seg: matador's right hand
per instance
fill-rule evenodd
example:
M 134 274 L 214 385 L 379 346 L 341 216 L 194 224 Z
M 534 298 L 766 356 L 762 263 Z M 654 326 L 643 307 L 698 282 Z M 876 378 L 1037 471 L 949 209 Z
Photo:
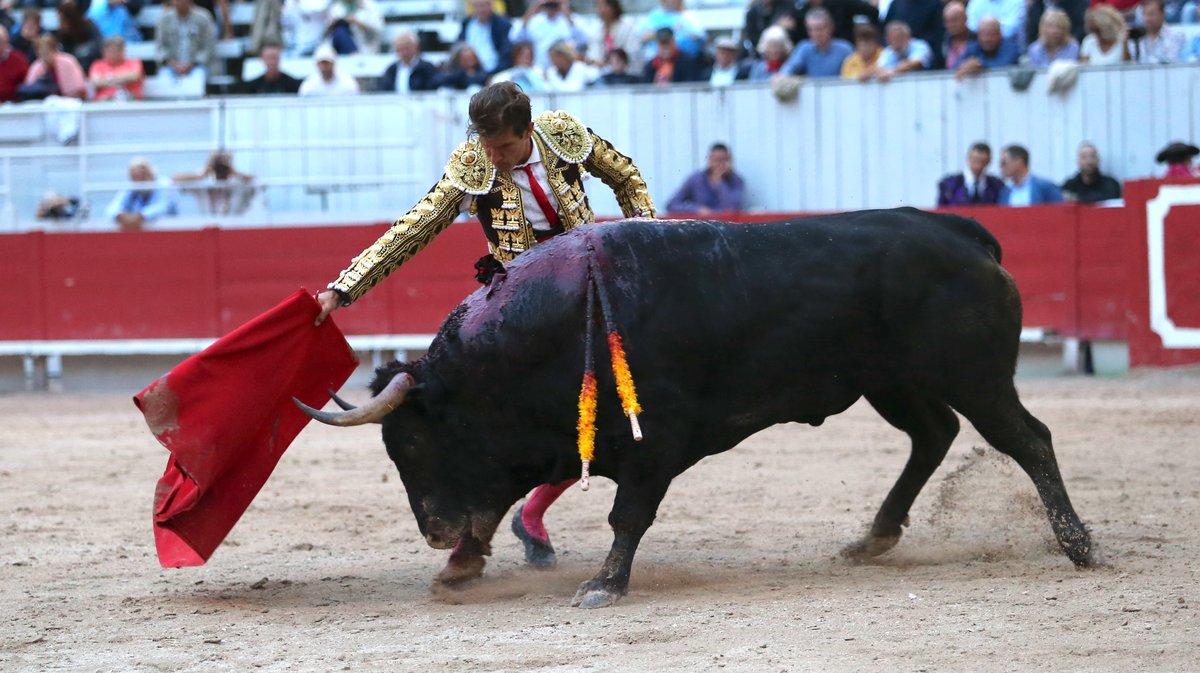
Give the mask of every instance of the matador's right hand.
M 342 300 L 338 292 L 328 289 L 317 294 L 316 299 L 321 307 L 321 311 L 314 321 L 314 325 L 318 326 L 335 310 L 341 306 Z

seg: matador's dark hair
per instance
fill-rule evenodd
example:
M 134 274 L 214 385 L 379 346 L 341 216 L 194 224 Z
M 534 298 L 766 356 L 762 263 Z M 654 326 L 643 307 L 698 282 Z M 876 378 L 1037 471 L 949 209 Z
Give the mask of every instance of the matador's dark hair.
M 510 131 L 516 135 L 522 135 L 532 121 L 531 103 L 529 98 L 518 85 L 510 81 L 506 81 L 490 85 L 473 95 L 469 103 L 470 131 L 484 137 L 494 137 Z

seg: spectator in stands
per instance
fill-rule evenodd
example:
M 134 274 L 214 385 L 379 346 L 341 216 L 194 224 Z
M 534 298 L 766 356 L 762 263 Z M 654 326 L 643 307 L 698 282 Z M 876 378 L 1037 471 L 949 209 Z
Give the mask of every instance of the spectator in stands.
M 792 45 L 804 38 L 803 18 L 800 10 L 805 4 L 804 0 L 752 0 L 748 7 L 741 37 L 743 53 L 746 57 L 761 58 L 763 53 L 757 49 L 763 34 L 771 26 L 777 26 L 785 30 Z
M 1191 63 L 1200 60 L 1200 33 L 1196 33 L 1187 43 L 1181 55 L 1181 62 L 1186 62 Z
M 338 54 L 350 54 L 357 53 L 376 54 L 380 53 L 384 27 L 383 16 L 377 4 L 372 0 L 334 0 L 330 7 L 327 35 L 331 44 Z
M 95 23 L 86 17 L 78 4 L 73 0 L 61 0 L 57 7 L 59 26 L 56 32 L 61 50 L 75 57 L 85 72 L 101 56 L 103 37 Z
M 991 160 L 991 147 L 985 142 L 975 142 L 969 149 L 966 159 L 965 170 L 960 173 L 946 176 L 938 183 L 938 198 L 937 205 L 941 207 L 998 204 L 1004 184 L 1001 179 L 986 172 Z
M 1091 203 L 1121 198 L 1121 185 L 1117 180 L 1100 172 L 1100 160 L 1097 148 L 1092 143 L 1084 141 L 1080 144 L 1077 151 L 1078 172 L 1064 183 L 1061 188 L 1065 200 L 1074 202 Z
M 1166 163 L 1168 166 L 1163 178 L 1191 178 L 1200 177 L 1191 165 L 1194 157 L 1200 154 L 1200 148 L 1185 142 L 1174 141 L 1167 146 L 1156 155 L 1156 163 Z
M 942 0 L 893 0 L 886 8 L 886 13 L 879 17 L 885 26 L 894 21 L 902 21 L 908 26 L 913 38 L 924 42 L 933 50 L 940 49 L 946 35 L 942 16 L 943 8 Z M 940 66 L 940 55 L 933 52 L 930 64 L 925 66 L 926 70 Z
M 459 42 L 452 49 L 444 67 L 443 71 L 436 80 L 437 88 L 446 88 L 458 90 L 465 90 L 476 87 L 484 87 L 487 83 L 489 74 L 484 70 L 473 49 L 468 45 Z
M 751 65 L 749 80 L 761 81 L 770 79 L 781 72 L 793 49 L 793 44 L 784 28 L 780 26 L 770 26 L 763 32 L 757 45 L 757 52 L 762 56 Z
M 203 91 L 209 65 L 216 48 L 215 24 L 212 16 L 207 10 L 193 5 L 193 0 L 174 0 L 174 6 L 165 8 L 157 26 L 156 37 L 156 58 L 160 67 L 160 77 L 191 90 Z
M 260 55 L 265 45 L 269 43 L 279 45 L 284 43 L 282 24 L 283 5 L 281 0 L 254 0 L 254 11 L 250 30 L 249 53 Z
M 1025 30 L 1025 39 L 1027 43 L 1031 44 L 1037 40 L 1041 30 L 1041 18 L 1045 11 L 1052 9 L 1059 9 L 1067 14 L 1071 35 L 1077 42 L 1081 41 L 1086 34 L 1085 21 L 1085 13 L 1090 0 L 1029 0 L 1026 4 Z
M 180 173 L 172 177 L 173 183 L 182 190 L 193 193 L 202 214 L 211 215 L 241 215 L 247 210 L 256 191 L 253 185 L 254 176 L 239 171 L 233 167 L 232 158 L 228 152 L 216 151 L 211 154 L 201 171 Z
M 853 53 L 854 49 L 848 42 L 833 37 L 833 22 L 829 13 L 822 8 L 812 8 L 806 13 L 805 24 L 809 39 L 795 48 L 781 70 L 785 75 L 806 75 L 811 78 L 823 78 L 836 77 L 840 75 L 842 63 Z
M 219 35 L 218 39 L 233 39 L 231 19 L 230 0 L 193 0 L 194 7 L 204 9 L 214 21 L 214 35 Z M 174 0 L 164 0 L 163 5 L 169 5 Z
M 135 19 L 129 8 L 127 0 L 91 0 L 86 16 L 95 23 L 101 34 L 105 38 L 116 35 L 122 37 L 126 43 L 142 43 L 143 38 Z
M 248 94 L 298 94 L 302 82 L 281 70 L 282 47 L 278 42 L 267 41 L 261 47 L 260 54 L 265 70 L 262 75 L 244 84 L 241 92 Z
M 298 91 L 300 96 L 328 97 L 351 95 L 357 95 L 360 91 L 357 81 L 349 75 L 337 72 L 336 67 L 336 53 L 330 45 L 324 44 L 317 48 L 313 56 L 317 66 L 317 71 L 304 79 Z
M 643 81 L 663 86 L 673 83 L 703 81 L 704 74 L 697 59 L 679 49 L 677 46 L 673 31 L 669 28 L 660 28 L 656 39 L 657 50 L 653 58 L 644 66 Z
M 22 20 L 16 34 L 11 36 L 12 46 L 25 55 L 27 61 L 31 63 L 37 59 L 37 49 L 36 42 L 38 37 L 45 33 L 43 28 L 40 10 L 35 7 L 26 7 L 22 13 Z
M 109 220 L 113 221 L 124 231 L 136 231 L 161 217 L 177 215 L 177 209 L 174 192 L 169 186 L 158 183 L 153 166 L 146 158 L 136 158 L 131 161 L 128 171 L 129 179 L 135 186 L 121 191 L 117 194 L 106 210 L 105 216 Z
M 72 55 L 59 51 L 57 39 L 52 35 L 47 34 L 37 38 L 38 58 L 29 67 L 25 80 L 17 92 L 22 100 L 40 100 L 52 95 L 74 98 L 85 100 L 87 95 L 87 82 L 80 64 Z
M 1019 46 L 1023 36 L 1026 7 L 1026 0 L 970 0 L 966 7 L 968 28 L 977 34 L 980 30 L 980 26 L 984 19 L 990 17 L 996 19 L 1000 25 L 1002 36 L 1014 44 Z
M 18 89 L 24 81 L 29 68 L 29 63 L 24 54 L 11 45 L 9 29 L 0 25 L 0 104 L 18 101 Z
M 941 46 L 941 65 L 948 70 L 955 71 L 965 59 L 967 50 L 974 39 L 974 35 L 967 26 L 966 6 L 958 0 L 950 0 L 944 7 L 942 15 L 946 34 Z
M 852 43 L 854 26 L 863 23 L 869 23 L 879 27 L 879 14 L 876 1 L 869 2 L 862 0 L 808 0 L 801 9 L 801 18 L 802 38 L 812 39 L 812 35 L 808 32 L 807 21 L 810 12 L 818 10 L 827 13 L 832 23 L 832 36 L 848 44 Z
M 550 47 L 551 66 L 545 73 L 548 91 L 573 92 L 581 91 L 600 76 L 596 68 L 578 59 L 574 45 L 567 40 L 560 40 Z
M 647 59 L 652 57 L 657 50 L 658 33 L 664 28 L 669 29 L 674 33 L 677 48 L 692 58 L 700 58 L 705 40 L 705 31 L 693 14 L 685 9 L 683 0 L 660 0 L 660 4 L 649 12 L 642 23 L 641 28 L 643 51 Z
M 968 76 L 974 76 L 991 69 L 1004 68 L 1017 64 L 1020 50 L 1014 40 L 1003 38 L 1000 21 L 993 17 L 985 17 L 980 23 L 976 40 L 970 44 L 964 58 L 955 72 L 955 78 L 961 80 Z
M 1000 161 L 1001 171 L 1006 183 L 1000 195 L 1000 205 L 1009 206 L 1024 206 L 1063 202 L 1063 195 L 1054 183 L 1030 173 L 1028 151 L 1022 145 L 1012 144 L 1002 149 Z
M 599 28 L 589 39 L 586 55 L 587 59 L 595 65 L 607 62 L 608 55 L 615 49 L 622 49 L 629 59 L 628 68 L 635 72 L 640 71 L 643 61 L 641 36 L 635 21 L 631 18 L 625 15 L 620 0 L 597 0 L 596 5 L 597 16 L 600 20 Z
M 738 42 L 732 38 L 724 37 L 716 40 L 714 44 L 714 61 L 708 77 L 709 85 L 716 87 L 728 86 L 734 82 L 748 79 L 750 67 L 748 63 L 739 63 L 738 58 Z
M 281 26 L 284 36 L 285 51 L 290 55 L 307 56 L 312 55 L 324 39 L 328 27 L 332 0 L 284 0 L 281 18 Z
M 543 72 L 534 62 L 534 52 L 532 43 L 525 41 L 518 41 L 513 43 L 512 54 L 513 66 L 508 69 L 495 74 L 491 79 L 492 83 L 511 81 L 515 83 L 527 92 L 538 92 L 547 90 L 547 84 Z
M 931 46 L 922 40 L 912 37 L 909 26 L 902 21 L 897 20 L 886 24 L 886 39 L 888 44 L 880 57 L 878 79 L 885 82 L 895 75 L 931 68 L 933 61 L 933 54 Z
M 144 77 L 142 61 L 125 57 L 125 39 L 119 35 L 111 35 L 104 40 L 103 58 L 93 63 L 89 71 L 89 80 L 95 90 L 93 101 L 113 100 L 141 100 L 143 96 L 142 88 Z
M 398 60 L 387 67 L 378 83 L 378 91 L 401 93 L 435 90 L 438 86 L 438 72 L 436 66 L 421 57 L 419 43 L 416 33 L 406 30 L 395 37 L 394 45 Z
M 743 178 L 733 171 L 731 152 L 725 144 L 715 143 L 708 152 L 706 168 L 693 174 L 685 181 L 668 202 L 667 211 L 671 213 L 707 215 L 716 212 L 734 212 L 742 210 L 743 206 L 745 186 Z
M 1039 68 L 1045 68 L 1055 61 L 1062 60 L 1074 62 L 1079 59 L 1079 45 L 1072 36 L 1069 15 L 1059 8 L 1050 8 L 1043 12 L 1039 24 L 1038 39 L 1028 48 L 1028 65 Z
M 566 40 L 578 44 L 586 44 L 588 38 L 576 24 L 571 13 L 568 0 L 531 0 L 520 27 L 514 29 L 512 37 L 513 41 L 528 41 L 534 46 L 534 63 L 543 70 L 550 66 L 549 55 L 549 47 L 560 40 Z
M 472 15 L 463 20 L 458 40 L 472 46 L 486 71 L 492 73 L 509 68 L 512 64 L 511 56 L 512 44 L 510 37 L 512 23 L 509 19 L 494 12 L 491 0 L 471 0 Z
M 616 48 L 609 52 L 604 72 L 593 84 L 593 86 L 614 86 L 636 84 L 643 82 L 641 76 L 631 73 L 629 57 L 624 49 Z
M 1187 38 L 1181 30 L 1165 25 L 1163 0 L 1142 0 L 1142 24 L 1146 34 L 1133 42 L 1131 48 L 1136 56 L 1132 59 L 1140 63 L 1155 64 L 1175 63 L 1180 61 Z
M 866 22 L 855 27 L 855 52 L 843 62 L 841 73 L 842 79 L 852 79 L 860 81 L 869 81 L 880 74 L 879 61 L 882 54 L 882 47 L 878 29 L 873 25 Z
M 1126 44 L 1127 25 L 1122 14 L 1110 5 L 1096 5 L 1085 12 L 1085 22 L 1088 34 L 1081 43 L 1080 54 L 1080 62 L 1096 65 L 1108 65 L 1119 64 L 1129 59 Z

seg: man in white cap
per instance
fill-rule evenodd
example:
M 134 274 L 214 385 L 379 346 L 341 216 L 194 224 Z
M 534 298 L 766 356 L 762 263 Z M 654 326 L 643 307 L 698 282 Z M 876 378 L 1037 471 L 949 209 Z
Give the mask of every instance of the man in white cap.
M 310 75 L 302 82 L 299 91 L 299 96 L 332 96 L 355 95 L 360 92 L 359 85 L 353 77 L 336 72 L 336 54 L 333 48 L 328 44 L 324 44 L 315 49 L 314 56 L 318 71 Z
M 728 86 L 734 82 L 747 79 L 749 75 L 749 64 L 739 63 L 737 58 L 739 46 L 736 40 L 730 37 L 717 38 L 714 44 L 714 63 L 708 80 L 711 86 L 717 87 Z

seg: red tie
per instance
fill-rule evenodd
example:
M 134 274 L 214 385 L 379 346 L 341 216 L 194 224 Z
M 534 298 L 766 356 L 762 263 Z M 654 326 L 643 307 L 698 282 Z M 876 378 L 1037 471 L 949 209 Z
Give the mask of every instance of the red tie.
M 534 176 L 531 165 L 528 164 L 519 168 L 529 177 L 530 189 L 538 205 L 547 219 L 551 229 L 558 229 L 560 225 L 559 217 L 545 193 Z

